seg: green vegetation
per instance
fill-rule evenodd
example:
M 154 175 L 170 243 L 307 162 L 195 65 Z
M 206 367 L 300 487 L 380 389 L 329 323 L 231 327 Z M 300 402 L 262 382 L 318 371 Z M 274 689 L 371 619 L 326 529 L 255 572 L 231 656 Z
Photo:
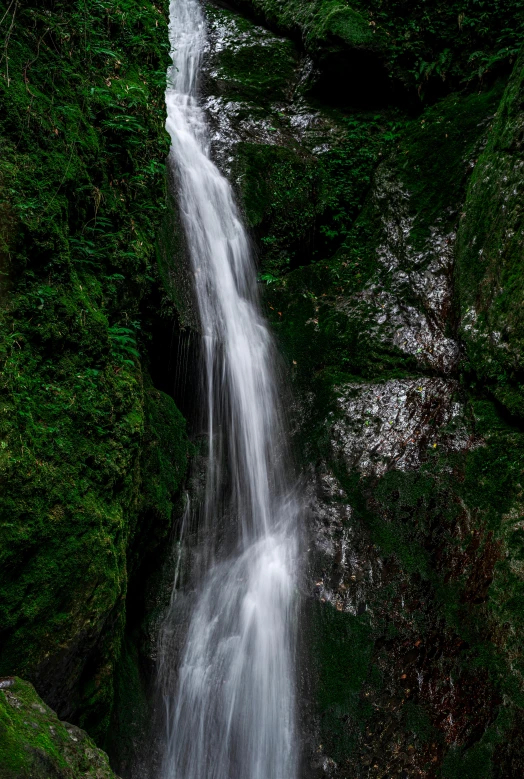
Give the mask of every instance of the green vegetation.
M 50 0 L 45 2 L 0 4 L 1 27 L 4 44 L 0 76 L 0 164 L 2 307 L 0 314 L 0 472 L 1 486 L 0 673 L 17 673 L 33 680 L 47 701 L 102 739 L 108 726 L 113 700 L 113 668 L 117 661 L 126 620 L 125 600 L 129 582 L 147 551 L 158 548 L 170 531 L 173 499 L 186 467 L 187 449 L 183 420 L 171 399 L 151 388 L 147 373 L 147 335 L 142 328 L 142 306 L 158 282 L 155 264 L 155 239 L 166 208 L 164 162 L 169 145 L 164 129 L 164 90 L 167 55 L 167 8 L 133 0 L 66 2 Z
M 456 0 L 449 2 L 436 2 L 429 4 L 423 0 L 408 2 L 404 0 L 374 0 L 365 4 L 357 0 L 354 6 L 368 12 L 371 23 L 388 36 L 388 60 L 392 68 L 404 73 L 418 84 L 419 93 L 423 93 L 425 86 L 430 80 L 454 83 L 482 79 L 499 63 L 512 62 L 524 41 L 524 5 L 521 0 Z
M 338 612 L 329 605 L 314 604 L 310 634 L 312 641 L 311 649 L 318 671 L 316 704 L 319 710 L 324 752 L 337 762 L 345 760 L 354 751 L 371 712 L 370 706 L 361 696 L 363 685 L 367 682 L 373 650 L 372 632 L 367 615 L 352 617 Z
M 259 237 L 263 272 L 269 274 L 268 279 L 275 278 L 309 259 L 316 218 L 323 208 L 326 194 L 326 185 L 317 159 L 306 151 L 292 148 L 259 144 L 242 143 L 237 146 L 234 172 L 236 178 L 240 181 L 246 216 L 250 225 Z
M 283 3 L 273 0 L 240 0 L 239 6 L 250 5 L 257 14 L 264 17 L 269 23 L 288 32 L 300 31 L 306 46 L 310 49 L 314 50 L 335 40 L 338 44 L 361 48 L 377 48 L 377 36 L 364 15 L 339 0 L 316 0 L 306 4 L 296 0 L 287 0 Z

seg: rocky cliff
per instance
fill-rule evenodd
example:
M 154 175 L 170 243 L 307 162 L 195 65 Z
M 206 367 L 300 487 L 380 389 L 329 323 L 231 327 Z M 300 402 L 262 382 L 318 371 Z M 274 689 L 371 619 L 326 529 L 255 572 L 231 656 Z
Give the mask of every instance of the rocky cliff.
M 216 127 L 216 157 L 235 180 L 259 250 L 267 308 L 291 374 L 296 404 L 292 420 L 296 444 L 308 482 L 309 573 L 305 581 L 305 651 L 310 671 L 304 689 L 305 776 L 517 777 L 521 772 L 521 615 L 520 488 L 522 450 L 519 363 L 520 273 L 520 134 L 522 60 L 515 61 L 518 37 L 503 50 L 497 28 L 476 41 L 472 17 L 452 18 L 436 6 L 425 21 L 393 2 L 368 9 L 325 3 L 307 4 L 253 2 L 239 6 L 256 23 L 227 10 L 209 9 L 214 39 L 208 65 L 207 106 Z M 486 50 L 466 56 L 467 48 L 483 44 Z

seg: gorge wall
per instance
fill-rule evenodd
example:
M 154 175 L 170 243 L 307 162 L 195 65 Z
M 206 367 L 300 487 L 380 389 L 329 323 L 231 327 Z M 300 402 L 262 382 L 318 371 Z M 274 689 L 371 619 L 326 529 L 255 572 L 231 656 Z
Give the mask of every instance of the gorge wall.
M 125 701 L 118 711 L 140 711 L 141 641 L 148 646 L 147 620 L 153 620 L 160 587 L 151 583 L 172 528 L 173 508 L 189 451 L 185 423 L 172 398 L 151 383 L 148 355 L 152 330 L 169 342 L 174 317 L 172 305 L 161 289 L 156 260 L 157 236 L 166 212 L 164 94 L 167 57 L 167 8 L 146 3 L 49 2 L 3 4 L 1 12 L 3 41 L 0 177 L 1 202 L 1 351 L 2 355 L 1 482 L 0 675 L 16 674 L 30 681 L 59 716 L 89 730 L 100 744 L 121 726 L 114 703 L 120 694 Z M 17 761 L 1 765 L 6 777 L 23 775 Z
M 214 158 L 234 183 L 258 252 L 267 313 L 288 366 L 294 400 L 289 419 L 310 505 L 305 521 L 309 549 L 303 552 L 301 659 L 304 777 L 518 778 L 524 771 L 523 715 L 522 356 L 522 200 L 524 68 L 520 3 L 437 3 L 242 0 L 233 6 L 206 6 L 211 44 L 206 58 L 204 103 L 212 124 Z M 131 0 L 77 3 L 0 3 L 3 50 L 0 179 L 2 382 L 0 462 L 2 484 L 0 674 L 32 681 L 44 704 L 22 682 L 0 681 L 0 777 L 30 776 L 35 764 L 61 760 L 70 727 L 81 726 L 110 754 L 114 768 L 126 778 L 147 727 L 156 630 L 169 578 L 169 539 L 176 530 L 180 496 L 189 457 L 195 453 L 174 397 L 191 418 L 194 372 L 177 367 L 194 325 L 176 209 L 166 190 L 163 92 L 167 59 L 166 5 Z M 14 698 L 42 717 L 29 729 Z M 89 776 L 70 759 L 60 776 Z M 42 739 L 43 722 L 59 733 L 54 741 Z M 58 724 L 47 705 L 74 726 Z

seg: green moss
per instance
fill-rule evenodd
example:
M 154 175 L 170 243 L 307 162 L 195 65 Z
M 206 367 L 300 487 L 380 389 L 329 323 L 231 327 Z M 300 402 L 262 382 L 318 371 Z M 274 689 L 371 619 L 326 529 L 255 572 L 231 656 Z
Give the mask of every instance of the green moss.
M 318 189 L 317 226 L 307 265 L 285 271 L 285 264 L 266 266 L 267 249 L 262 255 L 267 304 L 274 329 L 290 365 L 296 391 L 307 397 L 299 447 L 306 461 L 326 461 L 343 488 L 352 509 L 352 538 L 362 535 L 394 574 L 366 590 L 366 604 L 370 615 L 362 645 L 354 632 L 355 618 L 328 607 L 311 619 L 318 684 L 316 696 L 323 749 L 339 763 L 340 776 L 354 775 L 366 743 L 380 766 L 385 759 L 378 744 L 384 728 L 406 749 L 419 750 L 421 763 L 430 766 L 446 754 L 439 715 L 428 696 L 406 700 L 399 677 L 407 647 L 436 643 L 435 633 L 443 633 L 436 660 L 428 654 L 423 670 L 436 681 L 446 667 L 463 691 L 478 674 L 483 680 L 475 694 L 479 713 L 470 713 L 468 695 L 457 699 L 453 710 L 472 743 L 445 758 L 445 765 L 475 766 L 481 754 L 492 766 L 496 747 L 477 743 L 504 694 L 508 696 L 508 711 L 520 705 L 520 664 L 517 647 L 507 636 L 520 634 L 520 584 L 499 556 L 498 543 L 507 543 L 503 515 L 516 501 L 520 456 L 519 433 L 502 421 L 493 404 L 472 399 L 465 417 L 470 432 L 486 438 L 488 446 L 473 447 L 468 454 L 433 452 L 419 470 L 391 471 L 380 479 L 365 479 L 333 460 L 329 413 L 336 415 L 334 388 L 347 380 L 372 382 L 420 374 L 420 365 L 383 341 L 364 305 L 353 303 L 370 282 L 387 291 L 391 282 L 378 263 L 377 250 L 385 240 L 384 220 L 411 219 L 410 251 L 419 252 L 436 224 L 444 231 L 453 229 L 468 182 L 468 164 L 481 150 L 490 116 L 500 99 L 501 85 L 477 95 L 452 94 L 412 121 L 399 116 L 355 114 L 347 124 L 347 137 L 319 160 L 317 176 L 326 183 Z M 242 189 L 248 215 L 263 237 L 272 236 L 273 221 L 280 217 L 280 246 L 285 246 L 287 213 L 271 217 L 269 193 L 260 177 L 261 165 L 243 169 Z M 387 198 L 398 181 L 406 196 L 404 211 Z M 280 190 L 288 195 L 298 175 L 293 172 Z M 369 195 L 369 186 L 375 174 L 379 194 Z M 471 519 L 467 532 L 461 529 L 465 510 Z M 514 556 L 518 558 L 521 538 L 513 538 Z M 505 621 L 504 639 L 495 638 Z M 514 657 L 513 672 L 509 674 L 508 659 Z M 415 677 L 409 687 L 419 688 Z M 412 255 L 399 258 L 408 264 Z M 375 701 L 373 711 L 365 701 Z
M 355 617 L 337 611 L 329 604 L 317 604 L 312 617 L 313 623 L 311 634 L 313 642 L 312 651 L 317 679 L 316 696 L 322 731 L 323 750 L 337 762 L 348 758 L 354 750 L 360 734 L 371 714 L 371 708 L 361 697 L 362 686 L 369 678 L 373 645 L 369 621 L 366 615 Z
M 454 93 L 425 110 L 419 118 L 407 124 L 399 143 L 396 161 L 399 177 L 411 195 L 412 211 L 416 218 L 410 238 L 417 248 L 422 246 L 430 228 L 443 219 L 451 227 L 457 223 L 456 211 L 463 200 L 469 174 L 476 161 L 489 126 L 489 122 L 499 103 L 504 87 L 503 82 L 498 82 L 492 89 L 473 94 Z
M 236 101 L 246 101 L 259 106 L 269 106 L 273 103 L 287 100 L 292 88 L 298 61 L 298 52 L 290 40 L 276 37 L 265 30 L 227 10 L 208 5 L 206 11 L 211 32 L 225 37 L 222 47 L 215 53 L 213 70 L 208 87 L 212 89 L 214 94 Z M 251 113 L 257 109 L 252 104 Z
M 493 724 L 489 726 L 480 740 L 468 750 L 456 745 L 452 745 L 444 760 L 442 767 L 442 779 L 491 779 L 491 777 L 500 775 L 497 760 L 497 751 L 507 738 L 509 730 L 512 724 L 512 716 L 507 711 L 501 710 Z
M 0 79 L 2 110 L 0 117 L 0 170 L 2 271 L 6 280 L 0 320 L 0 414 L 1 628 L 0 673 L 19 673 L 32 679 L 49 702 L 84 724 L 100 739 L 108 725 L 113 695 L 112 675 L 126 621 L 125 600 L 129 577 L 136 567 L 140 512 L 156 517 L 146 544 L 159 544 L 168 532 L 172 499 L 186 462 L 183 421 L 170 400 L 151 390 L 142 357 L 147 339 L 141 328 L 141 304 L 158 282 L 155 266 L 155 237 L 165 210 L 165 158 L 169 144 L 164 129 L 164 89 L 167 58 L 167 11 L 144 2 L 82 2 L 49 2 L 0 7 L 0 14 L 11 26 L 7 42 L 8 66 Z
M 288 32 L 300 30 L 305 44 L 311 51 L 326 45 L 340 44 L 354 48 L 375 49 L 382 43 L 380 34 L 376 35 L 365 15 L 337 0 L 319 0 L 306 4 L 296 0 L 288 0 L 284 3 L 273 0 L 249 0 L 249 4 L 257 14 L 261 15 L 271 23 Z
M 98 779 L 117 779 L 110 768 L 107 756 L 97 748 L 85 732 L 67 723 L 61 722 L 53 711 L 41 701 L 30 684 L 17 678 L 1 680 L 0 700 L 0 779 L 81 779 L 92 777 Z
M 404 726 L 414 737 L 424 744 L 428 742 L 432 739 L 438 739 L 438 734 L 429 717 L 428 712 L 421 706 L 408 701 L 403 711 Z
M 114 672 L 115 700 L 110 729 L 106 737 L 104 746 L 110 755 L 112 765 L 116 766 L 120 773 L 127 774 L 131 771 L 145 736 L 151 731 L 151 709 L 150 691 L 144 678 L 142 657 L 136 635 L 125 637 L 119 660 Z
M 264 165 L 243 168 L 242 189 L 248 215 L 262 235 L 262 278 L 270 283 L 266 293 L 271 319 L 298 384 L 306 388 L 314 376 L 327 387 L 350 377 L 371 380 L 412 375 L 420 370 L 415 357 L 403 353 L 384 338 L 376 324 L 372 305 L 358 300 L 362 290 L 371 284 L 388 291 L 392 280 L 378 261 L 377 250 L 385 242 L 385 220 L 412 219 L 408 251 L 415 252 L 424 247 L 432 227 L 452 231 L 467 183 L 468 162 L 477 152 L 486 131 L 486 121 L 501 95 L 500 85 L 489 91 L 478 95 L 451 95 L 426 111 L 419 120 L 407 120 L 389 113 L 377 116 L 359 112 L 341 122 L 346 131 L 339 142 L 319 157 L 316 172 L 317 185 L 310 196 L 316 197 L 315 210 L 297 207 L 296 214 L 304 213 L 302 228 L 293 225 L 294 208 L 285 207 L 285 197 L 293 207 L 293 193 L 301 180 L 290 168 L 290 178 L 280 181 L 273 191 L 274 203 L 280 205 L 273 217 L 267 188 L 260 173 Z M 289 252 L 289 236 L 302 235 L 306 224 L 311 225 L 307 256 Z M 289 263 L 267 263 L 275 246 L 284 258 L 291 256 Z M 400 179 L 404 200 L 398 204 L 390 192 Z M 282 271 L 300 261 L 313 263 L 283 276 Z M 412 255 L 399 258 L 409 273 Z M 419 309 L 421 303 L 415 297 L 408 302 Z M 376 190 L 369 190 L 375 176 Z M 323 391 L 321 405 L 326 405 Z
M 418 92 L 420 96 L 442 94 L 448 84 L 454 89 L 468 81 L 481 82 L 491 71 L 509 65 L 523 44 L 521 0 L 495 0 L 489 3 L 482 0 L 454 0 L 450 2 L 429 4 L 424 0 L 407 3 L 403 0 L 355 0 L 349 4 L 341 0 L 316 0 L 307 4 L 296 0 L 236 0 L 240 7 L 246 6 L 270 23 L 287 32 L 299 32 L 307 50 L 324 58 L 335 52 L 375 52 L 384 60 L 391 74 Z
M 521 184 L 521 170 L 524 160 L 522 145 L 524 78 L 524 61 L 520 57 L 494 120 L 486 148 L 478 160 L 471 178 L 458 236 L 457 265 L 456 278 L 460 304 L 461 333 L 466 345 L 469 367 L 481 381 L 487 383 L 493 393 L 513 414 L 522 416 L 524 412 L 521 376 L 524 344 L 524 321 L 522 314 L 524 296 L 522 254 L 522 209 L 518 195 Z
M 331 3 L 325 2 L 319 5 L 313 30 L 310 34 L 314 39 L 327 40 L 332 36 L 341 40 L 348 46 L 353 48 L 375 48 L 377 44 L 376 35 L 365 16 L 354 9 L 343 5 L 335 0 Z
M 240 181 L 241 194 L 248 223 L 260 238 L 262 271 L 270 276 L 276 276 L 307 260 L 311 252 L 317 214 L 324 208 L 325 184 L 323 173 L 316 158 L 304 149 L 256 144 L 240 143 L 236 150 L 234 176 Z
M 157 518 L 154 526 L 159 537 L 167 536 L 171 528 L 171 521 L 174 507 L 173 499 L 186 472 L 189 450 L 185 429 L 185 420 L 171 397 L 150 387 L 146 395 L 145 411 L 146 419 L 146 434 L 142 442 L 142 460 L 144 491 L 142 498 L 141 512 L 153 512 Z M 158 519 L 164 521 L 164 531 L 160 532 Z

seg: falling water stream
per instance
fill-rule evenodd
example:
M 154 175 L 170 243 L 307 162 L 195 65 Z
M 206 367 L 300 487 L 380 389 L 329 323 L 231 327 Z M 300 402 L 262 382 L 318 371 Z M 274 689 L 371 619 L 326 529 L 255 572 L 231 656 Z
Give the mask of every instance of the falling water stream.
M 185 232 L 202 335 L 204 411 L 208 447 L 204 495 L 198 514 L 202 551 L 194 556 L 187 589 L 192 591 L 184 640 L 175 652 L 173 640 L 181 612 L 177 597 L 173 597 L 160 642 L 160 677 L 166 705 L 167 732 L 160 779 L 296 779 L 298 759 L 295 726 L 295 678 L 294 659 L 298 499 L 289 468 L 275 366 L 277 362 L 272 339 L 258 306 L 256 273 L 247 236 L 230 185 L 211 160 L 206 117 L 199 103 L 199 76 L 206 43 L 205 15 L 198 0 L 174 0 L 170 6 L 170 38 L 173 61 L 166 95 L 168 128 L 172 143 L 170 158 L 175 174 L 181 218 Z

